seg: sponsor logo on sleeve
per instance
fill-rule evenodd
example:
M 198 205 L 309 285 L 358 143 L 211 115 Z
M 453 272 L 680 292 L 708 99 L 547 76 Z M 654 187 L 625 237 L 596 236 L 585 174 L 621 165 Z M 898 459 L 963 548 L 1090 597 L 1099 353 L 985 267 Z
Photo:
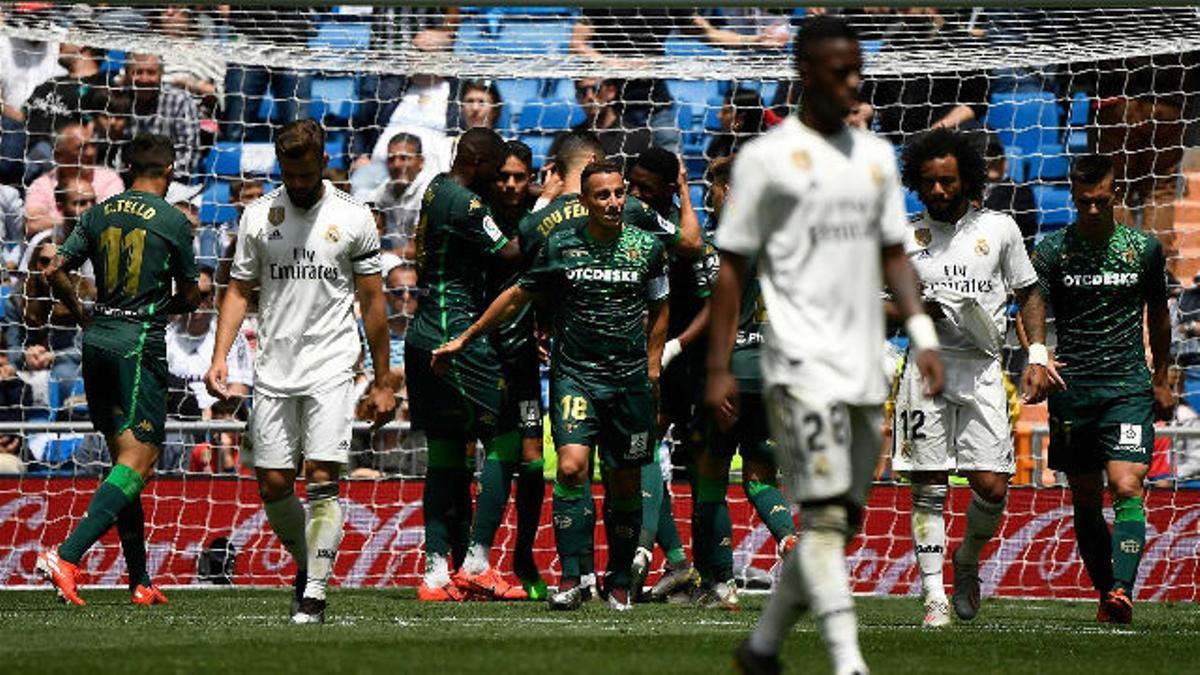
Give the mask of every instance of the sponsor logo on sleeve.
M 503 238 L 503 234 L 490 215 L 483 217 L 482 226 L 485 233 L 494 241 L 498 241 Z

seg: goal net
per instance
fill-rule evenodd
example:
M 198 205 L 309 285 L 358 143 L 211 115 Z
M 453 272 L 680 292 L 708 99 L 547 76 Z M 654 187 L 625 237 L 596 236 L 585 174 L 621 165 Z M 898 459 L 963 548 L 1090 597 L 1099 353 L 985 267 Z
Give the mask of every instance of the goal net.
M 717 219 L 705 207 L 706 166 L 790 115 L 800 90 L 793 82 L 790 39 L 807 15 L 842 13 L 859 29 L 866 60 L 862 102 L 854 120 L 901 144 L 932 126 L 956 126 L 974 135 L 990 161 L 986 206 L 1013 214 L 1029 244 L 1074 219 L 1066 178 L 1072 157 L 1093 151 L 1113 155 L 1122 192 L 1118 217 L 1162 240 L 1177 288 L 1175 345 L 1185 403 L 1200 405 L 1200 339 L 1185 331 L 1200 312 L 1192 286 L 1200 264 L 1200 70 L 1200 16 L 1195 8 L 914 9 L 600 9 L 559 7 L 422 9 L 368 6 L 171 6 L 0 2 L 0 203 L 4 358 L 0 381 L 0 585 L 32 585 L 34 552 L 59 541 L 77 521 L 109 463 L 103 440 L 91 433 L 79 368 L 79 336 L 52 300 L 39 270 L 85 208 L 121 190 L 121 148 L 136 131 L 167 134 L 177 145 L 176 183 L 167 197 L 194 222 L 196 256 L 217 294 L 225 281 L 241 206 L 280 184 L 271 143 L 274 131 L 291 119 L 311 116 L 327 128 L 328 179 L 376 209 L 383 236 L 394 375 L 403 386 L 403 333 L 418 301 L 413 234 L 423 184 L 450 164 L 456 138 L 470 126 L 488 126 L 531 147 L 535 172 L 545 167 L 557 136 L 575 127 L 594 129 L 612 155 L 625 160 L 656 144 L 681 154 L 693 200 L 709 228 Z M 268 528 L 251 477 L 236 467 L 242 425 L 253 390 L 251 361 L 258 341 L 254 316 L 245 323 L 229 362 L 247 396 L 241 405 L 214 404 L 200 382 L 211 353 L 215 306 L 210 298 L 195 314 L 173 321 L 168 339 L 172 380 L 169 440 L 145 498 L 151 567 L 160 583 L 280 584 L 289 581 L 289 559 Z M 345 586 L 416 584 L 423 559 L 420 500 L 425 441 L 407 426 L 406 404 L 392 429 L 357 432 L 344 497 L 348 527 L 334 579 Z M 1020 466 L 1001 535 L 984 551 L 984 591 L 1016 596 L 1091 597 L 1091 587 L 1075 552 L 1069 498 L 1059 477 L 1044 469 L 1045 408 L 1029 407 L 1014 415 Z M 1196 600 L 1196 520 L 1200 515 L 1200 444 L 1188 433 L 1195 416 L 1184 411 L 1156 448 L 1140 597 Z M 909 536 L 909 495 L 885 469 L 851 554 L 856 591 L 882 594 L 915 593 L 918 579 Z M 734 480 L 731 490 L 736 566 L 751 584 L 768 582 L 777 561 L 775 545 Z M 83 559 L 90 583 L 119 584 L 124 570 L 117 540 L 111 533 Z M 536 547 L 542 570 L 557 570 L 547 500 Z M 689 548 L 691 503 L 685 481 L 674 486 L 675 518 Z M 514 534 L 510 513 L 496 545 L 501 569 L 508 571 Z M 954 490 L 952 512 L 962 514 L 970 492 Z M 1014 332 L 1010 331 L 1010 370 L 1021 367 Z M 956 515 L 948 526 L 953 546 L 964 526 Z M 922 210 L 910 193 L 909 212 Z

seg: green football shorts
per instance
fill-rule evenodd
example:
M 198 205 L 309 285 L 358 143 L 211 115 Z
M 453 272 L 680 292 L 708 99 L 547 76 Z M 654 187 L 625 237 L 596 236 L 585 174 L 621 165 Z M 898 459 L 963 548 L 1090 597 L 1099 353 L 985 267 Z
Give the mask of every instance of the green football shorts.
M 1071 385 L 1067 390 L 1052 395 L 1048 402 L 1050 431 L 1049 466 L 1068 475 L 1103 470 L 1108 461 L 1124 461 L 1150 464 L 1154 439 L 1154 399 L 1152 390 Z
M 571 375 L 555 374 L 551 381 L 550 394 L 551 433 L 556 446 L 584 445 L 598 450 L 602 462 L 609 468 L 640 466 L 651 462 L 654 455 L 656 405 L 649 380 L 626 387 L 586 386 Z

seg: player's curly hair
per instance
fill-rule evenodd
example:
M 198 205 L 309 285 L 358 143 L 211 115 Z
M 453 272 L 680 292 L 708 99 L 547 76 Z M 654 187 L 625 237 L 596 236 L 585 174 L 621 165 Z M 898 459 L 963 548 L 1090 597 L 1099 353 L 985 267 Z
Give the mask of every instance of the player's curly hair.
M 960 178 L 963 184 L 966 198 L 973 201 L 981 201 L 986 184 L 987 168 L 985 159 L 974 141 L 969 135 L 950 129 L 936 129 L 920 134 L 903 147 L 901 159 L 901 179 L 904 186 L 918 194 L 921 183 L 921 167 L 926 161 L 947 156 L 954 156 L 957 161 Z

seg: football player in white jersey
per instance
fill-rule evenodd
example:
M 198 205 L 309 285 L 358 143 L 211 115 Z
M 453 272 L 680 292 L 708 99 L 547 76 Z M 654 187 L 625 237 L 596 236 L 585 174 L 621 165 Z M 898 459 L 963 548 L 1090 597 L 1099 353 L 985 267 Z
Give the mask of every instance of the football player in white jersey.
M 738 387 L 729 367 L 748 258 L 758 258 L 768 320 L 762 357 L 766 404 L 787 494 L 802 508 L 804 529 L 792 553 L 784 559 L 780 579 L 754 632 L 734 652 L 742 673 L 778 673 L 781 644 L 803 610 L 813 611 L 837 674 L 868 672 L 859 648 L 855 615 L 846 567 L 845 546 L 856 531 L 868 495 L 879 445 L 881 406 L 888 390 L 882 370 L 885 319 L 878 300 L 885 279 L 897 299 L 917 349 L 915 358 L 932 395 L 940 392 L 942 375 L 935 327 L 921 307 L 916 276 L 902 248 L 907 223 L 892 146 L 867 131 L 847 127 L 843 120 L 856 102 L 863 62 L 856 31 L 840 18 L 821 16 L 806 19 L 794 39 L 796 66 L 803 90 L 799 113 L 745 146 L 734 164 L 732 182 L 739 187 L 726 203 L 715 242 L 721 254 L 720 272 L 712 298 L 706 403 L 717 425 L 727 429 L 737 417 Z
M 349 454 L 354 404 L 353 369 L 361 350 L 353 309 L 356 293 L 376 371 L 368 401 L 378 423 L 387 422 L 395 406 L 394 393 L 387 384 L 389 345 L 376 226 L 370 210 L 321 178 L 329 157 L 324 153 L 324 130 L 313 120 L 300 120 L 284 126 L 274 143 L 284 185 L 254 202 L 243 211 L 229 285 L 222 302 L 212 363 L 205 379 L 211 393 L 222 398 L 228 396 L 226 356 L 242 323 L 253 289 L 260 288 L 259 350 L 256 361 L 254 406 L 242 455 L 243 464 L 254 467 L 269 524 L 297 563 L 297 575 L 291 620 L 296 623 L 323 623 L 326 587 L 343 533 L 338 481 Z M 304 508 L 293 491 L 298 466 L 302 456 L 311 514 L 306 527 Z
M 922 395 L 921 374 L 906 366 L 902 372 L 895 406 L 893 470 L 907 473 L 912 483 L 912 537 L 922 580 L 925 627 L 940 627 L 951 623 L 943 582 L 946 536 L 944 512 L 949 471 L 966 476 L 973 491 L 964 538 L 954 555 L 954 610 L 963 621 L 971 621 L 978 612 L 981 596 L 978 566 L 980 552 L 996 532 L 1005 508 L 1008 479 L 1016 471 L 1001 357 L 1010 291 L 1020 305 L 1023 325 L 1030 340 L 1029 363 L 1022 378 L 1025 400 L 1037 403 L 1049 393 L 1051 378 L 1045 345 L 1045 304 L 1036 289 L 1037 275 L 1029 259 L 1017 223 L 1008 215 L 980 208 L 986 177 L 986 162 L 970 137 L 958 131 L 937 129 L 917 137 L 903 150 L 903 184 L 917 193 L 927 210 L 912 222 L 904 247 L 922 282 L 930 314 L 935 317 L 947 382 L 943 395 L 929 400 Z

